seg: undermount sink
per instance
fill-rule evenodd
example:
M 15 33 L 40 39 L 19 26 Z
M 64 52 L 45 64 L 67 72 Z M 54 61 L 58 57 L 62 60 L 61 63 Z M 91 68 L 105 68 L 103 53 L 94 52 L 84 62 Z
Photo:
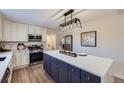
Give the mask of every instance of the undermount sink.
M 0 61 L 4 61 L 6 58 L 7 57 L 0 57 Z

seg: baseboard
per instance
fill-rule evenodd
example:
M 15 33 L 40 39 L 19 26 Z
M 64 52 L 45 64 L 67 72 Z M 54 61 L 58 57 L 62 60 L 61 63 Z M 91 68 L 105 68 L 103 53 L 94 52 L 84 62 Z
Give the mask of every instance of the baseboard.
M 114 73 L 113 77 L 114 75 L 116 77 L 124 80 L 124 75 L 121 75 L 117 73 Z

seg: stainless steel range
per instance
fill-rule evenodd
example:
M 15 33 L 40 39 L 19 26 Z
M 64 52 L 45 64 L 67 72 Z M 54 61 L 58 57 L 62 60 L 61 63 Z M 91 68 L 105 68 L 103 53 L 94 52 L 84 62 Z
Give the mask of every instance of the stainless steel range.
M 39 47 L 41 46 L 35 45 L 30 46 L 28 47 L 30 55 L 30 61 L 31 65 L 32 63 L 41 62 L 42 64 L 43 56 L 43 48 Z

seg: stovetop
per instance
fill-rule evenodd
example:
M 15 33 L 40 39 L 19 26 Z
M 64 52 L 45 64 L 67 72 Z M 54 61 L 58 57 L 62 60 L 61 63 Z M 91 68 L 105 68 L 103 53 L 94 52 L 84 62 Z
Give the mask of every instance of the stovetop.
M 43 51 L 43 48 L 39 46 L 35 46 L 37 45 L 33 46 L 29 46 L 28 49 L 31 50 L 35 50 L 42 49 Z
M 43 52 L 43 48 L 41 46 L 33 45 L 28 47 L 30 53 L 32 53 Z

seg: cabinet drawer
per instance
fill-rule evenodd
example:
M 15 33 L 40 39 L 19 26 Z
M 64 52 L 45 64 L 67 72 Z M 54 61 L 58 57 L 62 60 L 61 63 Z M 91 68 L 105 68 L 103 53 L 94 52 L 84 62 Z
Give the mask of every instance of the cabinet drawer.
M 87 83 L 100 83 L 101 82 L 101 78 L 97 76 L 83 70 L 81 72 L 81 82 L 84 83 L 82 82 Z

